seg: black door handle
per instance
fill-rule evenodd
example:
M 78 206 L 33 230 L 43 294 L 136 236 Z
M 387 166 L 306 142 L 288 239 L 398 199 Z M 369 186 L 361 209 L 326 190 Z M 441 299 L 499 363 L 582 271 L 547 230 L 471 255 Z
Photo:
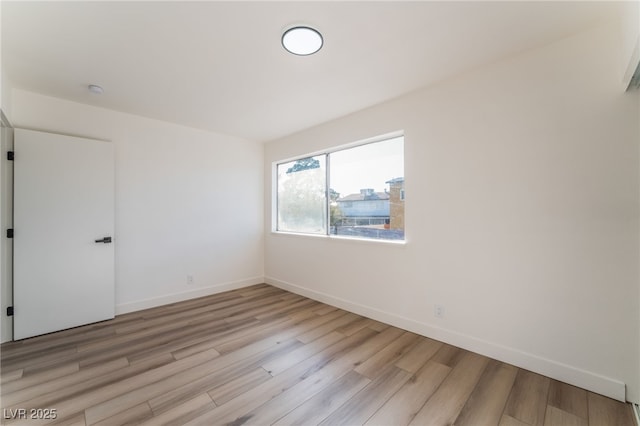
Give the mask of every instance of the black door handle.
M 103 239 L 95 240 L 95 243 L 110 243 L 112 242 L 112 238 L 110 237 L 104 237 Z

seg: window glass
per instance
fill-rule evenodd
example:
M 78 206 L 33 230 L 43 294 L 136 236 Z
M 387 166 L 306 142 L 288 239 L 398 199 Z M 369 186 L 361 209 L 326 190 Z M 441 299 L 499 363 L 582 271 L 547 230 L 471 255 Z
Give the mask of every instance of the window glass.
M 278 213 L 277 229 L 283 231 L 309 233 L 326 233 L 326 155 L 320 155 L 301 159 L 277 165 L 278 193 L 277 199 Z
M 331 196 L 330 219 L 330 234 L 367 238 L 400 240 L 404 239 L 404 145 L 403 136 L 391 139 L 359 146 L 330 153 L 330 192 Z

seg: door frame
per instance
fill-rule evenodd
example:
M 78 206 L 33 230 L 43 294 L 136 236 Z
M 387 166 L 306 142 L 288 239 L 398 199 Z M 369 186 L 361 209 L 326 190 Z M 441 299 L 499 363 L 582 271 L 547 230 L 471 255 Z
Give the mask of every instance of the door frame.
M 13 306 L 13 239 L 7 238 L 7 229 L 13 228 L 13 162 L 8 159 L 8 152 L 14 150 L 13 133 L 13 127 L 4 113 L 0 108 L 0 151 L 1 155 L 0 160 L 0 245 L 0 343 L 13 340 L 13 317 L 7 315 L 7 308 Z

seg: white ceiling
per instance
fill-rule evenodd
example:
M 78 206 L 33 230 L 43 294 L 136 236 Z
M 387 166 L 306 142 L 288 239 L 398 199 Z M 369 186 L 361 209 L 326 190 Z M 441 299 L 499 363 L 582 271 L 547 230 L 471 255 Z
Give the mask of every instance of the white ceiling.
M 617 13 L 616 4 L 606 2 L 325 2 L 1 2 L 2 66 L 14 86 L 52 96 L 259 141 L 267 141 L 327 121 L 407 93 L 499 59 L 571 35 Z M 282 31 L 295 24 L 308 24 L 323 32 L 325 47 L 315 56 L 301 57 L 287 53 L 280 44 Z M 103 85 L 105 93 L 99 97 L 88 92 L 87 84 Z

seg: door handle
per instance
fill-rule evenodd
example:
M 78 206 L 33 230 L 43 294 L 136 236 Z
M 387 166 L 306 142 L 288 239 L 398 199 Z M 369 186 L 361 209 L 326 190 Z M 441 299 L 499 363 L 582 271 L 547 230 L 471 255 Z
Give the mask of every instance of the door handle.
M 112 238 L 110 237 L 105 237 L 102 239 L 95 240 L 95 243 L 110 243 L 112 242 Z

